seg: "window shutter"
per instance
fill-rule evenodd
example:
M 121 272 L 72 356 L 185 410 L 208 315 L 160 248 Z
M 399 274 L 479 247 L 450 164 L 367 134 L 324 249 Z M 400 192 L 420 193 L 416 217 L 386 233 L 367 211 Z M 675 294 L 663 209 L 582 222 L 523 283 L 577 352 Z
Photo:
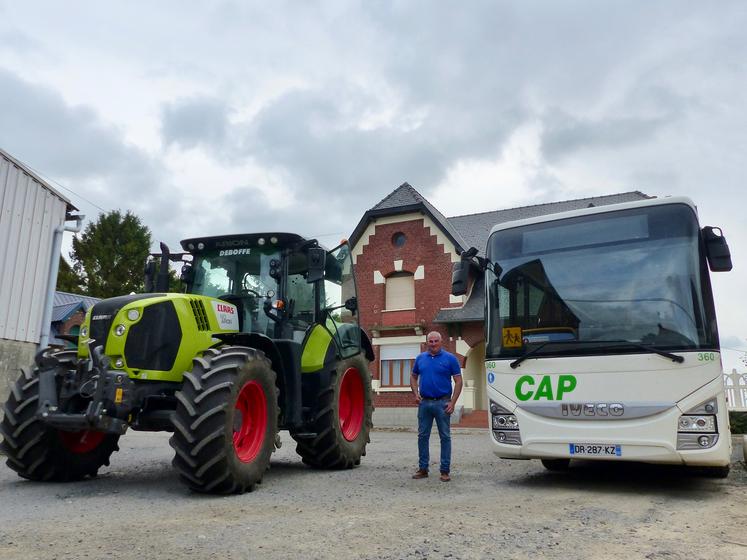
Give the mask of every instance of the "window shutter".
M 386 279 L 386 310 L 411 309 L 415 308 L 415 301 L 414 278 L 412 274 L 391 276 Z

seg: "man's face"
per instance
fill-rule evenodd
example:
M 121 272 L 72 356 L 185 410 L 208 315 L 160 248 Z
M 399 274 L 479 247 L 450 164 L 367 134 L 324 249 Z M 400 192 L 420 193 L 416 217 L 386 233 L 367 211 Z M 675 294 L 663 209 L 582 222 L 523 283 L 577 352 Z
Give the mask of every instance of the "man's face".
M 437 354 L 441 350 L 442 342 L 441 337 L 434 335 L 429 335 L 427 338 L 427 345 L 429 353 L 433 354 Z

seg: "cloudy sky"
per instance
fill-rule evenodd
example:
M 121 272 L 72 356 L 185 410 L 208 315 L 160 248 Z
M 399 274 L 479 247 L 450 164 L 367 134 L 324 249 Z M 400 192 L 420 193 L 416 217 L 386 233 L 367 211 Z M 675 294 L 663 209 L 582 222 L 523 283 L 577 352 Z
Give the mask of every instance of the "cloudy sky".
M 747 242 L 745 178 L 747 136 L 747 3 L 740 1 L 467 1 L 322 1 L 318 2 L 180 1 L 0 1 L 0 146 L 53 182 L 88 217 L 113 209 L 132 210 L 153 232 L 154 238 L 175 246 L 189 236 L 275 229 L 315 236 L 329 245 L 350 234 L 362 213 L 407 180 L 447 216 L 634 190 L 657 196 L 688 195 L 698 204 L 702 223 L 722 226 L 731 247 L 736 270 L 714 278 L 721 333 L 728 367 L 740 366 L 738 348 L 747 351 L 747 299 L 744 295 Z

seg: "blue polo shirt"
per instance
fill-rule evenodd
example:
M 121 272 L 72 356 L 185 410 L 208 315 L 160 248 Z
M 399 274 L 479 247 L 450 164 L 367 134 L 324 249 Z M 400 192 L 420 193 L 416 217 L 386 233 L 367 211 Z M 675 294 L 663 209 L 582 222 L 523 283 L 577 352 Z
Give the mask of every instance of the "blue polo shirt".
M 462 375 L 458 360 L 453 354 L 442 349 L 434 356 L 427 351 L 420 354 L 416 357 L 412 373 L 419 377 L 419 392 L 422 397 L 433 398 L 448 397 L 452 393 L 451 376 Z

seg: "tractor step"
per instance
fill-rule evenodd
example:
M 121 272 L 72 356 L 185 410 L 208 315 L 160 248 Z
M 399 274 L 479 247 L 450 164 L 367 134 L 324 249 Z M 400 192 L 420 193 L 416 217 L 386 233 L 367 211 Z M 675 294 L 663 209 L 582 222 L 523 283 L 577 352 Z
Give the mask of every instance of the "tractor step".
M 314 432 L 301 432 L 297 433 L 294 433 L 293 436 L 296 439 L 312 439 L 316 438 L 318 434 Z

